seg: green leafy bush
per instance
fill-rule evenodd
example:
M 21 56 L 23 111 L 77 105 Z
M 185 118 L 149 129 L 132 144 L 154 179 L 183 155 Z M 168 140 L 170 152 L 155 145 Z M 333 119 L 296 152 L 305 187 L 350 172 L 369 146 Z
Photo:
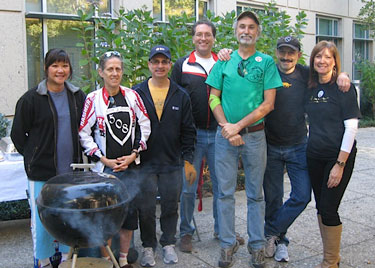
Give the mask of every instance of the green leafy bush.
M 361 75 L 360 85 L 361 91 L 361 111 L 364 116 L 369 116 L 375 119 L 375 63 L 368 61 L 363 61 L 357 65 Z
M 4 138 L 7 134 L 8 128 L 10 124 L 10 122 L 1 112 L 0 115 L 0 140 L 3 136 Z
M 0 221 L 20 219 L 30 218 L 30 210 L 29 205 L 27 199 L 23 199 L 25 200 L 8 201 L 4 202 L 0 202 Z
M 96 84 L 101 82 L 95 68 L 100 55 L 106 51 L 113 50 L 119 51 L 124 56 L 124 71 L 122 84 L 129 87 L 142 81 L 150 75 L 147 64 L 149 52 L 154 45 L 161 44 L 168 46 L 171 50 L 173 62 L 187 54 L 194 49 L 190 32 L 195 19 L 184 14 L 177 16 L 171 16 L 168 23 L 156 22 L 150 11 L 144 8 L 128 11 L 120 9 L 116 18 L 94 18 L 95 6 L 87 14 L 79 10 L 78 15 L 82 23 L 80 28 L 75 28 L 82 40 L 77 46 L 82 48 L 82 54 L 83 58 L 80 63 L 81 66 L 87 66 L 91 70 L 89 77 L 81 77 L 81 88 L 86 92 L 93 90 Z M 303 28 L 307 25 L 306 13 L 301 10 L 296 17 L 296 22 L 292 24 L 291 17 L 284 11 L 279 10 L 274 2 L 266 3 L 264 12 L 253 11 L 257 12 L 263 28 L 262 34 L 257 44 L 257 49 L 264 53 L 274 56 L 277 39 L 282 36 L 293 35 L 300 39 L 304 36 Z M 216 52 L 221 48 L 237 48 L 237 43 L 232 26 L 236 16 L 234 11 L 218 16 L 207 10 L 207 19 L 213 22 L 217 28 L 217 34 L 214 48 Z M 95 21 L 95 27 L 85 21 Z M 92 38 L 92 32 L 95 28 L 95 38 Z M 302 58 L 301 63 L 305 63 Z

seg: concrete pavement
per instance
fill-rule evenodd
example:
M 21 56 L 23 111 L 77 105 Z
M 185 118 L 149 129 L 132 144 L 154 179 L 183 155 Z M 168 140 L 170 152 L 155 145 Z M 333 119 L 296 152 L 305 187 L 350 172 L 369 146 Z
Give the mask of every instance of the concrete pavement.
M 343 225 L 341 248 L 341 259 L 340 268 L 375 268 L 375 262 L 375 208 L 375 128 L 359 129 L 357 137 L 358 152 L 354 172 L 340 207 L 340 214 Z M 319 263 L 322 258 L 322 246 L 316 216 L 315 204 L 312 197 L 312 202 L 289 229 L 288 236 L 290 241 L 289 248 L 290 261 L 286 263 L 278 263 L 271 259 L 267 259 L 266 268 L 290 267 L 294 268 L 313 267 Z M 191 267 L 197 267 L 204 268 L 217 267 L 220 246 L 218 240 L 213 239 L 212 198 L 204 198 L 203 203 L 203 212 L 195 212 L 195 217 L 202 241 L 198 242 L 195 234 L 193 243 L 194 251 L 191 255 L 177 251 L 179 258 L 179 263 L 175 265 L 165 265 L 162 260 L 162 249 L 158 246 L 155 268 L 168 267 L 174 268 Z M 0 222 L 0 268 L 31 268 L 33 264 L 32 255 L 32 245 L 29 224 L 29 220 L 20 220 Z M 244 190 L 236 193 L 236 231 L 247 239 L 246 222 L 246 198 Z M 236 255 L 236 261 L 233 268 L 248 267 L 250 256 L 247 251 L 246 246 L 241 246 Z M 285 199 L 289 194 L 290 188 L 289 179 L 285 177 Z M 140 251 L 139 231 L 136 231 L 136 247 Z M 138 263 L 133 267 L 140 267 Z

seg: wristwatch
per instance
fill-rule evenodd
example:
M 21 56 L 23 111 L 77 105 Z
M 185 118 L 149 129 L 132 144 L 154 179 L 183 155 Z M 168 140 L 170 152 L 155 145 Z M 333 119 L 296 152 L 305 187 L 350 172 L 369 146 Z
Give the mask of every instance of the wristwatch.
M 134 149 L 133 148 L 132 153 L 135 153 L 136 155 L 136 159 L 138 157 L 140 153 L 139 152 L 138 150 Z
M 341 167 L 345 167 L 345 164 L 347 164 L 343 161 L 336 160 L 336 164 L 337 164 Z

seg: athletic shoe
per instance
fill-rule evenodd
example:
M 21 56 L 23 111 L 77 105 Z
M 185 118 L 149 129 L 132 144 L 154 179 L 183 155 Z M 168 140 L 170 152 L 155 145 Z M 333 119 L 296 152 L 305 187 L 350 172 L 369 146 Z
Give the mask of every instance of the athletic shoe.
M 178 262 L 178 257 L 175 251 L 175 245 L 168 245 L 163 247 L 163 259 L 164 263 L 169 264 L 174 264 Z
M 152 248 L 151 247 L 147 247 L 143 249 L 143 253 L 140 264 L 144 267 L 151 267 L 155 266 L 155 254 Z
M 234 260 L 233 256 L 237 251 L 239 247 L 239 242 L 236 240 L 235 244 L 231 247 L 224 249 L 223 247 L 220 251 L 220 257 L 219 261 L 218 266 L 224 268 L 230 267 L 234 264 Z
M 251 255 L 251 259 L 250 261 L 251 267 L 258 268 L 264 268 L 265 266 L 265 255 L 264 250 L 263 248 L 258 250 L 255 250 L 251 249 L 248 245 L 248 250 Z
M 276 250 L 276 251 L 274 259 L 279 262 L 288 262 L 289 260 L 288 250 L 286 245 L 281 243 L 277 245 Z

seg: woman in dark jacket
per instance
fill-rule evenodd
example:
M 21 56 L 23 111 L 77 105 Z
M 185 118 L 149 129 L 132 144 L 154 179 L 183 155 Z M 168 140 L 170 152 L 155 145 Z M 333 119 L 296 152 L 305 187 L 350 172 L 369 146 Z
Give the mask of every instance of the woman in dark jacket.
M 17 102 L 11 134 L 12 141 L 20 154 L 24 156 L 24 165 L 28 180 L 30 198 L 32 233 L 34 248 L 34 258 L 40 260 L 40 267 L 52 267 L 48 258 L 55 253 L 54 239 L 43 227 L 40 221 L 35 201 L 43 186 L 48 179 L 59 174 L 71 171 L 70 163 L 81 163 L 81 149 L 78 134 L 79 126 L 85 95 L 80 89 L 66 81 L 72 77 L 72 68 L 68 54 L 62 49 L 50 49 L 46 55 L 44 64 L 46 80 L 41 81 L 38 86 L 26 92 Z M 69 247 L 60 244 L 60 252 L 68 253 Z
M 340 245 L 342 226 L 338 212 L 340 203 L 353 171 L 356 153 L 356 146 L 355 137 L 358 125 L 358 120 L 361 115 L 358 107 L 356 90 L 352 84 L 348 92 L 341 92 L 335 82 L 340 71 L 340 57 L 334 42 L 321 41 L 314 48 L 310 57 L 310 66 L 309 91 L 307 95 L 305 108 L 309 118 L 309 136 L 307 150 L 307 161 L 309 174 L 315 198 L 324 252 L 323 261 L 315 268 L 338 268 L 340 260 Z

